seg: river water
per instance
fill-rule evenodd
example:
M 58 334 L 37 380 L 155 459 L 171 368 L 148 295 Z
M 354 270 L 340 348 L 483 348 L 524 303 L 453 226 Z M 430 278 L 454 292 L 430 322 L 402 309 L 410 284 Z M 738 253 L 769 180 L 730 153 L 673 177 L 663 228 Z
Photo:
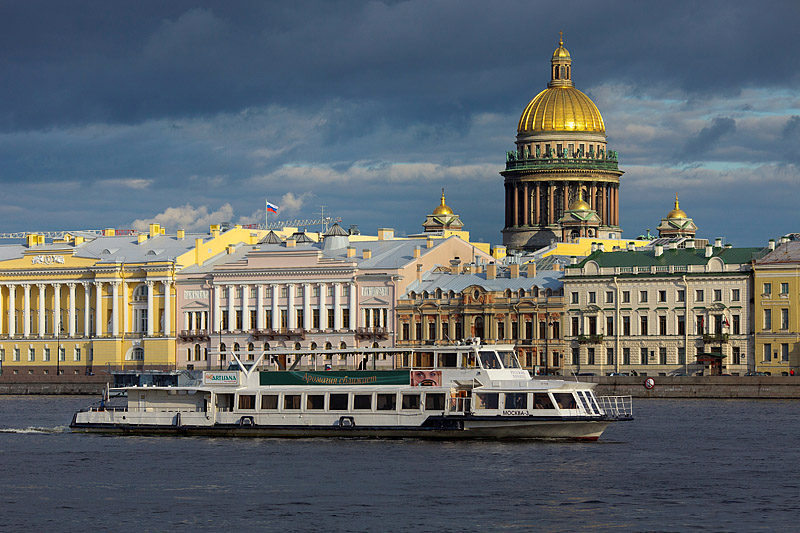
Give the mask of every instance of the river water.
M 611 425 L 599 442 L 434 442 L 411 440 L 356 440 L 322 439 L 294 440 L 99 436 L 71 433 L 67 427 L 73 412 L 96 399 L 87 397 L 0 396 L 0 530 L 133 531 L 259 530 L 264 531 L 684 531 L 689 530 L 742 531 L 796 529 L 800 497 L 800 463 L 797 452 L 800 423 L 797 401 L 699 400 L 634 400 L 634 421 Z

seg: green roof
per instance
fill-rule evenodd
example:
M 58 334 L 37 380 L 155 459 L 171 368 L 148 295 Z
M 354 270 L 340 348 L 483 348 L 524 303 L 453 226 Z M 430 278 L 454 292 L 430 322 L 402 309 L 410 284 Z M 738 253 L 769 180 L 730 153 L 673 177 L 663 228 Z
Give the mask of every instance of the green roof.
M 710 258 L 705 258 L 705 248 L 697 249 L 679 249 L 673 250 L 665 249 L 660 257 L 656 257 L 653 249 L 630 251 L 626 250 L 609 252 L 596 251 L 574 266 L 567 268 L 581 268 L 589 261 L 594 261 L 601 267 L 629 267 L 706 265 Z M 722 248 L 714 247 L 712 257 L 719 257 L 725 264 L 741 264 L 751 262 L 762 249 L 758 248 Z

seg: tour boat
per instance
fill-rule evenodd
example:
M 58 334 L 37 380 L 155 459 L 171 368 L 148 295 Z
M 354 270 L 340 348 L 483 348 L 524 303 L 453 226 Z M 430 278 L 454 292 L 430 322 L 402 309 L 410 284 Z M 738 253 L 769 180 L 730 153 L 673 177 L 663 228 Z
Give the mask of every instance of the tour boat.
M 520 366 L 512 345 L 481 345 L 479 340 L 460 345 L 434 346 L 402 350 L 372 349 L 353 352 L 360 362 L 358 370 L 313 370 L 310 354 L 319 357 L 319 352 L 294 353 L 294 364 L 281 370 L 260 370 L 261 361 L 287 361 L 272 351 L 263 353 L 251 364 L 246 364 L 234 353 L 236 370 L 210 370 L 193 373 L 198 378 L 188 384 L 121 388 L 124 405 L 115 406 L 106 401 L 75 413 L 70 427 L 75 431 L 92 432 L 253 437 L 315 437 L 415 438 L 560 439 L 596 440 L 611 422 L 633 419 L 631 396 L 595 396 L 593 383 L 556 379 L 534 379 Z M 377 357 L 386 358 L 391 351 L 390 365 Z

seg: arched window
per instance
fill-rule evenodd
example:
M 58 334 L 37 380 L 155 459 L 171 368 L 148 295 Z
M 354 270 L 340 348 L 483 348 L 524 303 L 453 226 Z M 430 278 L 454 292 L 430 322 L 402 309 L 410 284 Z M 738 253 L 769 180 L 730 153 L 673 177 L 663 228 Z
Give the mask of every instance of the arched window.
M 436 297 L 437 299 L 441 299 L 442 297 L 442 293 L 441 289 L 437 289 L 436 292 Z
M 227 357 L 226 350 L 226 346 L 223 342 L 220 345 L 220 362 L 221 362 L 225 361 Z
M 310 346 L 311 351 L 312 350 L 316 350 L 317 348 L 317 343 L 313 342 L 312 342 Z
M 265 342 L 263 347 L 264 351 L 269 351 L 270 349 L 270 344 L 267 342 Z
M 538 287 L 534 286 L 532 290 L 534 298 L 539 296 L 539 291 Z
M 412 290 L 409 294 L 409 298 L 412 300 L 416 299 L 416 293 L 413 291 Z
M 565 66 L 562 65 L 560 68 L 560 76 L 561 78 L 565 78 L 565 75 L 566 71 Z
M 239 343 L 234 343 L 233 347 L 232 352 L 238 355 L 239 355 L 240 350 L 240 346 Z
M 520 289 L 518 295 L 521 299 L 522 298 L 525 296 L 525 289 Z
M 200 344 L 195 344 L 194 348 L 195 356 L 195 361 L 200 361 L 201 359 L 201 348 Z
M 148 293 L 148 288 L 146 284 L 142 283 L 135 288 L 133 294 L 133 301 L 139 301 L 146 300 Z
M 339 348 L 343 350 L 347 349 L 347 345 L 346 342 L 342 341 L 340 344 Z
M 294 349 L 296 350 L 300 350 L 301 348 L 301 344 L 300 342 L 296 342 L 294 345 Z
M 422 294 L 422 299 L 427 299 L 428 297 L 429 296 L 427 291 L 423 291 Z
M 504 292 L 504 296 L 507 298 L 511 298 L 512 294 L 512 292 L 510 289 L 506 289 Z
M 451 299 L 455 298 L 455 293 L 452 289 L 449 293 L 449 298 Z
M 328 342 L 326 342 L 325 346 L 325 350 L 331 350 L 332 348 L 332 343 Z
M 129 353 L 127 360 L 140 361 L 144 361 L 144 352 L 143 348 L 139 347 L 134 347 Z
M 254 360 L 254 356 L 255 348 L 253 343 L 249 343 L 248 346 L 248 360 Z

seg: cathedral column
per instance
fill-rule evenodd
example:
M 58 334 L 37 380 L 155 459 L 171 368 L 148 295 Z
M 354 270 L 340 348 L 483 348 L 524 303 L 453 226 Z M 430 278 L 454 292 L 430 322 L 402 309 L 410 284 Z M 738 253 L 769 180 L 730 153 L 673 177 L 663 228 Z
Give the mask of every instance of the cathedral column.
M 562 185 L 563 191 L 563 213 L 567 213 L 566 212 L 569 208 L 569 187 L 566 183 Z
M 292 282 L 287 285 L 287 325 L 288 329 L 296 329 L 296 312 L 294 302 L 295 290 L 295 286 Z
M 530 226 L 529 198 L 529 186 L 528 182 L 523 182 L 523 216 L 522 225 L 526 226 Z
M 280 311 L 278 305 L 278 284 L 271 284 L 271 293 L 272 297 L 271 306 L 271 312 L 272 316 L 271 321 L 271 329 L 276 330 L 280 330 Z
M 256 324 L 255 326 L 258 331 L 264 329 L 264 313 L 263 309 L 264 289 L 264 284 L 258 284 L 256 290 Z
M 163 334 L 165 337 L 169 337 L 171 332 L 171 280 L 161 281 L 164 289 L 164 315 Z
M 307 331 L 312 329 L 312 325 L 311 292 L 311 285 L 308 283 L 303 283 L 303 323 L 302 327 Z
M 119 295 L 119 282 L 111 282 L 112 292 L 112 299 L 111 322 L 111 334 L 114 338 L 119 336 L 119 326 L 118 322 L 119 316 L 119 307 L 118 303 Z
M 552 225 L 554 222 L 554 216 L 555 204 L 554 200 L 555 184 L 552 182 L 548 182 L 548 211 L 546 223 L 548 225 Z
M 241 307 L 242 317 L 242 329 L 246 331 L 250 330 L 253 326 L 250 321 L 249 302 L 249 297 L 250 285 L 241 285 L 242 295 Z
M 509 183 L 505 181 L 504 185 L 505 193 L 505 227 L 510 227 L 511 223 L 510 212 L 510 203 L 511 205 L 510 196 L 510 190 Z
M 618 192 L 618 187 L 614 187 L 612 188 L 614 195 L 614 200 L 613 204 L 614 214 L 614 225 L 619 226 L 619 215 Z
M 236 286 L 232 284 L 227 286 L 227 301 L 228 321 L 228 325 L 227 330 L 230 331 L 236 330 L 237 325 L 236 320 L 234 303 Z
M 60 333 L 62 328 L 61 321 L 60 307 L 61 305 L 61 284 L 55 283 L 57 284 L 53 284 L 54 289 L 53 322 L 53 328 L 54 333 L 58 332 Z
M 349 283 L 349 320 L 348 329 L 352 331 L 356 330 L 357 312 L 357 302 L 356 285 L 353 283 Z
M 512 222 L 515 227 L 519 226 L 519 189 L 518 184 L 515 183 L 513 189 L 513 203 Z
M 596 200 L 597 196 L 597 183 L 593 181 L 590 188 L 591 200 L 587 203 L 589 203 L 590 207 L 596 211 L 598 211 L 598 208 Z M 599 214 L 602 218 L 602 212 L 598 212 L 598 216 Z
M 9 337 L 14 337 L 16 334 L 16 310 L 15 306 L 16 292 L 16 286 L 13 284 L 9 284 L 8 287 L 9 294 L 8 327 L 8 331 Z
M 541 206 L 540 197 L 540 183 L 536 181 L 535 196 L 533 211 L 533 225 L 538 225 L 540 222 L 540 204 Z

